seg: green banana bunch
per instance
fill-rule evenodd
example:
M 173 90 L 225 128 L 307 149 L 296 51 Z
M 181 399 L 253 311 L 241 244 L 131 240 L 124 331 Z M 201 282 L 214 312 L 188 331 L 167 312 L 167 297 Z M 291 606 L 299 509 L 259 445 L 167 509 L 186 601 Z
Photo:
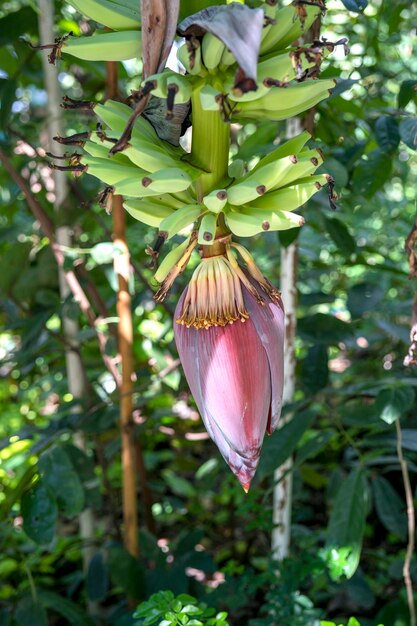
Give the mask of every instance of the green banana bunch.
M 310 80 L 285 87 L 272 87 L 267 94 L 254 101 L 246 102 L 241 102 L 232 110 L 232 119 L 237 121 L 253 119 L 258 120 L 267 119 L 271 121 L 278 121 L 292 117 L 308 110 L 329 96 L 330 89 L 334 87 L 335 83 L 334 79 L 326 79 L 324 80 Z
M 90 36 L 85 36 L 77 37 L 69 36 L 62 41 L 61 48 L 61 52 L 71 55 L 83 60 L 92 61 L 122 61 L 140 57 L 141 53 L 141 32 L 138 30 L 125 30 L 127 31 L 104 32 L 97 32 Z
M 300 8 L 291 4 L 282 8 L 275 7 L 275 14 L 269 14 L 268 16 L 275 20 L 275 23 L 269 27 L 264 28 L 260 49 L 260 57 L 283 49 L 290 45 L 306 32 L 320 14 L 323 8 L 317 5 L 304 5 Z
M 140 3 L 135 0 L 66 0 L 70 4 L 82 14 L 89 18 L 94 20 L 113 30 L 122 30 L 139 29 L 141 25 L 141 20 L 139 8 Z
M 260 198 L 238 208 L 231 205 L 225 206 L 225 218 L 228 226 L 233 234 L 246 237 L 270 230 L 284 230 L 304 225 L 304 218 L 291 212 L 301 206 L 327 182 L 326 175 L 303 177 L 298 179 L 296 183 L 266 194 Z
M 233 91 L 233 81 L 230 79 L 224 82 L 225 90 L 228 94 L 229 100 L 236 102 L 248 102 L 258 100 L 263 96 L 269 93 L 273 85 L 274 81 L 280 82 L 285 84 L 296 78 L 296 73 L 290 51 L 286 51 L 270 58 L 260 61 L 258 65 L 258 89 L 244 94 Z M 310 60 L 304 58 L 301 65 L 303 71 L 315 65 L 315 61 L 312 57 Z

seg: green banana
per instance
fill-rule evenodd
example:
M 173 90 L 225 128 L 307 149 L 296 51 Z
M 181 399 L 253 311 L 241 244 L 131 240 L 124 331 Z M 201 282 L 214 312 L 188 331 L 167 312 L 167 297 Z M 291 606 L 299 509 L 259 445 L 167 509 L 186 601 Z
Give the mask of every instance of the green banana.
M 124 154 L 118 153 L 109 157 L 109 152 L 108 148 L 104 145 L 96 143 L 93 141 L 88 140 L 83 147 L 83 150 L 90 156 L 104 159 L 108 159 L 113 162 L 120 163 L 127 166 L 132 166 L 131 162 Z M 89 157 L 85 157 L 83 160 L 88 164 Z
M 253 212 L 244 213 L 235 211 L 230 211 L 225 214 L 227 224 L 234 235 L 241 237 L 248 237 L 270 230 L 285 230 L 303 225 L 305 221 L 303 217 L 286 211 L 261 211 L 256 214 Z
M 177 210 L 161 221 L 159 227 L 160 233 L 166 233 L 168 239 L 179 233 L 180 231 L 194 223 L 201 213 L 202 207 L 199 204 L 187 205 Z
M 287 186 L 271 192 L 260 198 L 252 202 L 247 206 L 253 209 L 261 209 L 293 211 L 308 201 L 321 187 L 327 183 L 326 175 L 317 175 L 299 179 L 296 184 Z
M 225 46 L 219 65 L 221 68 L 224 67 L 228 67 L 233 65 L 236 64 L 236 60 L 234 56 L 231 51 L 227 48 Z
M 178 161 L 169 154 L 168 154 L 156 144 L 134 137 L 132 137 L 128 148 L 124 149 L 124 154 L 138 167 L 152 173 L 159 170 L 171 167 L 175 167 L 178 165 Z
M 152 172 L 170 167 L 174 167 L 178 165 L 178 160 L 169 155 L 159 146 L 149 141 L 132 137 L 128 147 L 122 152 L 131 162 L 139 168 L 148 172 Z M 102 138 L 99 133 L 92 133 L 90 139 L 91 142 L 104 145 L 109 151 L 114 144 L 110 141 Z M 116 132 L 112 132 L 112 137 L 118 139 L 121 133 Z
M 139 177 L 147 174 L 148 173 L 132 165 L 124 165 L 114 161 L 110 158 L 89 157 L 86 163 L 88 173 L 102 181 L 107 185 L 114 185 L 127 178 L 135 176 Z
M 227 191 L 224 189 L 217 189 L 210 192 L 210 193 L 203 197 L 202 201 L 206 208 L 210 211 L 214 213 L 220 213 L 224 207 L 227 201 Z
M 235 205 L 242 205 L 258 198 L 266 192 L 266 188 L 263 184 L 260 179 L 255 179 L 255 177 L 251 177 L 250 179 L 243 178 L 239 182 L 234 184 L 227 188 L 228 203 Z
M 296 155 L 302 150 L 306 143 L 311 137 L 310 133 L 307 131 L 303 131 L 302 133 L 278 146 L 278 147 L 261 159 L 251 171 L 253 173 L 265 165 L 285 156 Z
M 94 20 L 113 30 L 139 29 L 141 26 L 141 20 L 139 8 L 139 3 L 135 0 L 67 0 L 70 4 L 82 14 L 89 18 Z
M 206 111 L 217 111 L 221 110 L 220 98 L 222 97 L 222 93 L 211 85 L 206 83 L 200 90 L 200 101 L 202 108 Z
M 194 40 L 194 44 L 193 53 L 190 53 L 187 43 L 182 44 L 177 51 L 177 58 L 184 67 L 189 74 L 194 75 L 205 75 L 206 71 L 204 68 L 202 63 L 201 46 L 198 40 Z
M 125 209 L 133 218 L 142 222 L 143 223 L 152 227 L 159 227 L 161 221 L 174 213 L 175 211 L 169 207 L 161 204 L 154 203 L 153 200 L 143 199 L 138 200 L 134 199 L 125 199 L 123 204 Z
M 206 32 L 203 37 L 201 47 L 202 45 L 202 60 L 204 65 L 209 71 L 216 69 L 219 65 L 221 61 L 225 47 L 224 43 L 217 37 L 210 32 Z
M 173 193 L 187 189 L 192 182 L 191 176 L 181 169 L 174 167 L 169 167 L 152 173 L 146 176 L 141 179 L 137 177 L 133 178 L 128 178 L 120 182 L 115 185 L 115 192 L 122 195 L 139 198 L 159 195 L 165 191 Z
M 160 265 L 158 269 L 154 275 L 154 279 L 159 283 L 162 283 L 167 277 L 171 271 L 174 266 L 179 263 L 183 256 L 186 252 L 191 240 L 191 235 L 183 242 L 175 247 L 165 256 Z
M 270 28 L 261 41 L 260 52 L 261 57 L 266 54 L 276 50 L 284 49 L 298 39 L 302 34 L 308 30 L 321 11 L 320 7 L 316 6 L 306 5 L 303 7 L 306 11 L 306 15 L 304 23 L 302 25 L 296 9 L 293 4 L 291 4 L 287 6 L 277 10 L 274 17 L 276 23 Z
M 253 102 L 243 102 L 239 104 L 238 108 L 234 109 L 232 115 L 233 119 L 267 119 L 271 121 L 277 121 L 297 115 L 307 110 L 329 96 L 329 90 L 335 85 L 334 80 L 330 79 L 324 80 L 315 80 L 297 83 L 286 88 L 272 87 L 266 95 Z
M 289 170 L 293 167 L 296 160 L 296 156 L 292 155 L 269 163 L 259 168 L 254 173 L 250 172 L 236 183 L 231 185 L 227 190 L 228 203 L 235 205 L 240 205 L 248 203 L 276 186 Z
M 201 221 L 198 233 L 198 244 L 203 245 L 207 245 L 213 243 L 215 237 L 217 221 L 217 215 L 211 212 L 204 215 Z
M 322 162 L 322 158 L 316 150 L 311 150 L 312 156 L 307 156 L 302 158 L 298 158 L 297 162 L 289 169 L 271 189 L 271 191 L 280 188 L 287 186 L 291 184 L 296 184 L 297 180 L 304 178 L 313 174 Z M 299 157 L 301 157 L 303 153 L 300 153 Z
M 141 53 L 141 32 L 138 30 L 131 30 L 127 31 L 121 31 L 96 33 L 91 36 L 74 37 L 70 36 L 63 43 L 61 52 L 69 54 L 83 60 L 92 61 L 118 61 L 127 60 L 140 57 Z

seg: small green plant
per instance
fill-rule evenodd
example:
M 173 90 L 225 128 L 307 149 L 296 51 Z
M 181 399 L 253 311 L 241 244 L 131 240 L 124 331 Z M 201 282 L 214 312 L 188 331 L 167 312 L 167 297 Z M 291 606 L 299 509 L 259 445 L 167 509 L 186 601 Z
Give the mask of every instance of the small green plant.
M 360 622 L 355 618 L 351 617 L 347 624 L 347 626 L 361 626 Z M 329 622 L 325 620 L 326 621 L 320 622 L 320 626 L 344 626 L 341 624 L 336 624 L 336 622 Z M 378 624 L 378 626 L 383 626 L 383 624 Z
M 180 626 L 184 625 L 191 626 L 228 626 L 227 616 L 227 612 L 220 612 L 216 614 L 215 609 L 209 608 L 203 603 L 199 602 L 193 597 L 186 594 L 182 594 L 175 597 L 171 591 L 161 591 L 152 595 L 149 600 L 140 604 L 137 609 L 134 615 L 139 621 L 135 622 L 135 626 Z

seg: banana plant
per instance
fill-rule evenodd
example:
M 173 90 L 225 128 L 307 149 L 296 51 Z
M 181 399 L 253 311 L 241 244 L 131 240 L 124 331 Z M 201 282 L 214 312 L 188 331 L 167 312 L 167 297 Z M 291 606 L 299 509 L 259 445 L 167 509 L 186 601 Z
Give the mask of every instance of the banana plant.
M 229 166 L 230 130 L 232 121 L 243 124 L 265 120 L 284 120 L 304 112 L 329 96 L 335 81 L 318 78 L 322 60 L 340 42 L 316 41 L 298 44 L 316 18 L 325 10 L 322 0 L 296 0 L 282 9 L 272 0 L 209 6 L 181 20 L 176 31 L 182 38 L 175 42 L 179 70 L 166 68 L 167 42 L 172 43 L 173 4 L 161 1 L 157 3 L 168 26 L 162 35 L 147 17 L 146 29 L 135 0 L 122 3 L 116 0 L 69 0 L 76 9 L 108 28 L 83 38 L 66 37 L 56 43 L 51 54 L 53 59 L 62 53 L 89 60 L 120 60 L 138 57 L 143 47 L 144 71 L 140 88 L 123 102 L 90 103 L 98 118 L 97 128 L 79 136 L 59 139 L 63 143 L 83 147 L 83 153 L 66 168 L 94 176 L 108 186 L 105 192 L 123 195 L 125 208 L 133 217 L 158 230 L 160 242 L 178 235 L 186 237 L 163 259 L 154 277 L 160 285 L 154 298 L 161 302 L 196 250 L 201 260 L 176 306 L 174 323 L 175 339 L 185 375 L 208 432 L 246 492 L 249 488 L 259 460 L 264 435 L 275 430 L 281 413 L 283 382 L 284 311 L 279 291 L 261 274 L 250 253 L 235 239 L 302 226 L 305 219 L 297 212 L 314 194 L 327 185 L 331 204 L 335 198 L 331 176 L 316 172 L 323 160 L 321 152 L 308 146 L 310 136 L 306 131 L 276 148 L 256 164 L 246 165 L 241 173 Z M 178 145 L 182 129 L 192 124 L 191 152 Z M 160 40 L 156 63 L 149 60 L 149 45 L 157 34 Z

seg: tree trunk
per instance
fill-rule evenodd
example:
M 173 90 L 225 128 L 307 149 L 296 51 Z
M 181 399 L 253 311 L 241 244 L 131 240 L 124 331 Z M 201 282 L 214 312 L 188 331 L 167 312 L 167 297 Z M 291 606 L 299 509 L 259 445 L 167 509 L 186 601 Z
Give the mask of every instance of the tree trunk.
M 68 317 L 64 314 L 62 318 L 62 328 L 66 341 L 66 347 L 65 351 L 68 388 L 74 399 L 79 400 L 80 404 L 86 404 L 86 378 L 79 352 L 79 326 L 77 321 Z M 48 63 L 47 56 L 43 53 L 42 58 L 45 88 L 48 95 L 47 114 L 48 149 L 58 154 L 63 154 L 63 147 L 53 141 L 54 136 L 63 134 L 61 99 L 58 80 L 58 71 L 56 67 Z M 91 559 L 95 552 L 94 543 L 94 517 L 91 509 L 87 508 L 79 516 L 80 534 L 83 546 L 82 550 L 84 570 L 87 571 Z M 53 42 L 55 37 L 54 28 L 54 8 L 52 0 L 39 0 L 39 22 L 40 44 L 47 44 Z M 57 214 L 61 212 L 68 196 L 68 186 L 66 173 L 55 170 L 51 173 L 54 181 L 54 208 Z M 71 227 L 59 225 L 56 229 L 56 240 L 59 245 L 71 247 L 72 243 Z M 58 269 L 61 300 L 66 300 L 71 293 L 62 270 Z M 78 432 L 74 437 L 74 444 L 84 452 L 86 451 L 86 442 L 83 432 Z
M 296 242 L 291 244 L 287 248 L 281 247 L 280 286 L 285 312 L 284 380 L 283 405 L 292 402 L 295 388 L 295 370 L 296 364 L 295 349 L 297 291 L 297 269 L 298 247 Z M 273 513 L 272 550 L 274 558 L 281 560 L 288 556 L 290 541 L 291 511 L 292 499 L 292 459 L 290 458 L 274 472 Z M 302 130 L 299 118 L 293 118 L 287 121 L 287 139 L 298 135 Z M 280 421 L 282 426 L 291 418 L 287 414 L 286 418 Z

